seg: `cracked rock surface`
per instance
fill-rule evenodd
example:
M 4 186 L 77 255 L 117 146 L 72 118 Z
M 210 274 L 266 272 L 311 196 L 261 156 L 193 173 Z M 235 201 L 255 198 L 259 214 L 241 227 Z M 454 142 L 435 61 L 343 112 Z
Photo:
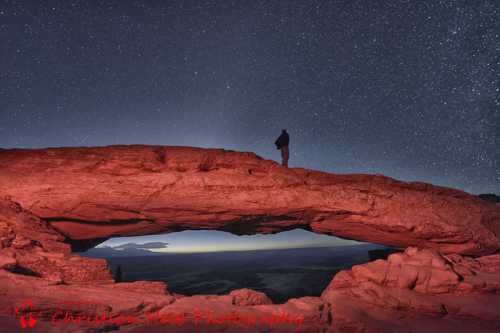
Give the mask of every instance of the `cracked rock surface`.
M 206 229 L 223 230 L 238 234 L 274 233 L 295 228 L 302 228 L 315 232 L 402 248 L 409 246 L 432 248 L 444 253 L 458 253 L 477 256 L 494 253 L 500 246 L 500 207 L 460 191 L 421 183 L 408 183 L 377 175 L 337 175 L 297 168 L 283 168 L 273 161 L 265 160 L 254 154 L 222 150 L 181 147 L 132 145 L 85 148 L 56 148 L 29 150 L 16 149 L 0 151 L 0 192 L 49 223 L 62 234 L 77 248 L 91 248 L 98 242 L 114 236 L 140 235 L 191 229 Z
M 500 302 L 499 205 L 486 202 L 460 191 L 419 183 L 404 183 L 382 176 L 360 175 L 335 175 L 303 169 L 287 169 L 253 154 L 212 149 L 154 146 L 111 146 L 91 148 L 61 148 L 34 150 L 0 150 L 0 326 L 8 332 L 21 331 L 21 319 L 30 314 L 36 319 L 36 332 L 100 332 L 118 330 L 122 332 L 320 332 L 362 333 L 500 332 Z M 91 247 L 107 238 L 119 235 L 137 235 L 193 229 L 227 230 L 237 234 L 270 233 L 300 227 L 316 232 L 405 248 L 405 252 L 393 254 L 386 260 L 378 260 L 338 273 L 319 297 L 292 298 L 283 304 L 275 304 L 263 293 L 248 289 L 235 290 L 225 295 L 204 295 L 186 296 L 170 292 L 164 282 L 141 281 L 130 283 L 114 283 L 105 260 L 85 258 L 73 254 L 71 250 Z M 76 319 L 106 312 L 113 319 L 98 323 Z M 290 321 L 285 324 L 270 325 L 272 317 L 280 316 Z M 240 324 L 253 318 L 251 326 Z M 63 325 L 64 318 L 74 318 Z M 241 322 L 228 324 L 229 319 Z M 255 318 L 268 320 L 257 323 Z M 174 322 L 160 322 L 168 318 Z

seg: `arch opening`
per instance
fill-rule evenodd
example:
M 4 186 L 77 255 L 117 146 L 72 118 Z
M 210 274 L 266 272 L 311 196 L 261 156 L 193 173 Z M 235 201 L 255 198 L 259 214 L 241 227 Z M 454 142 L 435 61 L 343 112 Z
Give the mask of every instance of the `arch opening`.
M 288 299 L 309 296 L 319 296 L 337 272 L 348 269 L 354 265 L 366 263 L 376 258 L 385 257 L 396 250 L 379 245 L 348 240 L 322 234 L 317 234 L 298 228 L 273 234 L 260 234 L 241 236 L 222 231 L 206 230 L 193 230 L 145 236 L 112 238 L 87 251 L 78 253 L 83 256 L 106 259 L 117 282 L 151 281 L 161 281 L 166 283 L 170 292 L 189 296 L 203 294 L 225 295 L 236 289 L 248 288 L 264 293 L 276 304 L 285 303 Z

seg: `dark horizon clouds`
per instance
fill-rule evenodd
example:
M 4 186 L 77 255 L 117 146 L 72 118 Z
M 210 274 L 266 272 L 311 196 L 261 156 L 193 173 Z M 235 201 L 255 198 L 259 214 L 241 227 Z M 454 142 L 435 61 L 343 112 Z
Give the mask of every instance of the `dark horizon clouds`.
M 500 192 L 500 8 L 500 2 L 493 0 L 463 1 L 412 0 L 372 1 L 358 0 L 306 1 L 16 1 L 0 1 L 0 147 L 87 146 L 134 143 L 214 147 L 255 152 L 265 158 L 280 159 L 273 143 L 282 128 L 287 128 L 291 138 L 290 165 L 341 173 L 375 173 L 410 181 L 423 181 L 462 189 L 473 193 Z
M 115 248 L 113 249 L 120 250 L 135 249 L 144 250 L 159 249 L 163 249 L 168 247 L 168 243 L 164 242 L 148 242 L 140 244 L 129 242 L 130 243 L 126 243 L 112 247 Z

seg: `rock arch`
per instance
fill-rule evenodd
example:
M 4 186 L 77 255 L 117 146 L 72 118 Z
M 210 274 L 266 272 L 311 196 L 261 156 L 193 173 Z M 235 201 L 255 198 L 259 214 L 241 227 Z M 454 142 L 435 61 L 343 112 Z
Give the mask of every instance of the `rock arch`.
M 493 310 L 500 306 L 500 271 L 499 239 L 500 207 L 463 192 L 422 183 L 408 183 L 377 175 L 337 175 L 297 168 L 287 169 L 253 154 L 214 149 L 135 145 L 125 146 L 0 150 L 0 308 L 5 309 L 28 297 L 41 304 L 38 314 L 48 313 L 63 299 L 78 298 L 84 305 L 99 299 L 100 307 L 145 318 L 144 309 L 189 312 L 195 306 L 212 310 L 223 315 L 235 310 L 239 315 L 264 315 L 284 311 L 292 315 L 301 316 L 307 331 L 323 331 L 330 327 L 346 332 L 400 331 L 409 327 L 415 332 L 426 332 L 419 319 L 440 325 L 442 332 L 454 330 L 458 319 L 462 328 L 471 330 L 480 325 L 492 331 L 500 326 L 500 317 Z M 305 297 L 290 300 L 284 304 L 273 304 L 264 294 L 244 289 L 225 295 L 199 295 L 188 297 L 167 292 L 165 284 L 153 282 L 114 283 L 104 260 L 83 258 L 72 253 L 72 248 L 88 248 L 112 236 L 141 235 L 192 229 L 226 230 L 236 234 L 273 233 L 298 227 L 315 232 L 409 249 L 405 253 L 391 255 L 387 261 L 379 260 L 344 271 L 336 276 L 320 297 Z M 14 329 L 19 321 L 7 321 L 6 327 Z M 51 322 L 41 321 L 49 328 Z
M 475 255 L 493 253 L 499 248 L 500 214 L 497 207 L 464 192 L 423 183 L 408 183 L 377 175 L 337 175 L 297 168 L 288 169 L 254 154 L 215 149 L 134 145 L 85 148 L 53 148 L 38 150 L 5 150 L 0 152 L 0 191 L 49 223 L 75 245 L 90 247 L 103 239 L 120 235 L 141 235 L 190 229 L 206 229 L 223 230 L 238 234 L 271 233 L 297 228 L 358 240 L 398 247 L 416 246 L 436 249 L 442 252 Z

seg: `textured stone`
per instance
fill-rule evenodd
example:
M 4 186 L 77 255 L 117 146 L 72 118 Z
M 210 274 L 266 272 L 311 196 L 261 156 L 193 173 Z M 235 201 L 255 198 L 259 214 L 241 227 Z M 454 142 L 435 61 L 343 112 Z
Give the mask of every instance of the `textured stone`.
M 424 332 L 430 328 L 424 325 L 417 329 L 418 320 L 429 320 L 435 329 L 440 327 L 442 332 L 452 332 L 453 321 L 463 321 L 464 327 L 485 327 L 485 331 L 493 331 L 500 326 L 500 312 L 494 309 L 500 308 L 500 255 L 492 255 L 476 259 L 455 255 L 445 256 L 433 250 L 409 248 L 404 253 L 391 254 L 387 260 L 378 260 L 366 264 L 354 266 L 351 270 L 338 273 L 320 296 L 332 305 L 332 317 L 338 328 L 346 332 L 378 332 L 385 322 L 387 332 L 393 331 L 388 328 L 396 319 L 405 322 L 405 328 L 396 325 L 393 332 Z M 432 321 L 432 318 L 441 320 L 440 322 Z
M 472 332 L 491 333 L 500 331 L 500 254 L 492 254 L 499 250 L 499 206 L 459 191 L 418 183 L 405 183 L 381 176 L 359 175 L 334 175 L 302 169 L 287 169 L 253 154 L 182 147 L 140 146 L 113 146 L 98 148 L 67 148 L 36 150 L 0 150 L 0 315 L 0 327 L 9 332 L 19 330 L 20 306 L 28 300 L 34 305 L 30 309 L 37 319 L 37 332 L 99 332 L 117 330 L 130 333 L 191 332 L 200 330 L 195 320 L 201 311 L 210 316 L 251 318 L 286 314 L 297 321 L 287 326 L 204 326 L 202 332 L 272 332 L 387 333 Z M 75 248 L 92 246 L 112 236 L 148 234 L 189 229 L 220 229 L 239 234 L 266 233 L 298 228 L 355 239 L 402 247 L 418 245 L 389 256 L 387 260 L 378 260 L 338 273 L 320 297 L 305 297 L 289 300 L 283 304 L 275 304 L 263 293 L 248 289 L 234 290 L 226 295 L 201 295 L 187 296 L 168 292 L 164 282 L 141 281 L 129 283 L 114 283 L 105 260 L 85 258 L 72 254 L 70 244 Z M 97 326 L 85 322 L 59 329 L 50 325 L 55 311 L 72 315 L 110 311 L 119 316 L 131 316 L 147 321 L 148 313 L 187 315 L 188 320 L 180 327 L 154 323 L 142 324 L 126 323 Z
M 85 148 L 54 148 L 34 150 L 0 150 L 0 194 L 7 195 L 39 217 L 43 218 L 68 238 L 74 247 L 90 247 L 107 238 L 120 235 L 137 235 L 193 229 L 213 229 L 229 231 L 238 234 L 271 233 L 302 227 L 315 232 L 398 247 L 414 246 L 432 248 L 442 252 L 481 255 L 495 253 L 500 247 L 500 206 L 460 191 L 421 183 L 408 183 L 377 175 L 337 175 L 297 168 L 285 168 L 272 161 L 262 159 L 255 154 L 212 149 L 180 147 L 132 145 Z M 19 241 L 19 246 L 29 246 Z
M 12 269 L 17 265 L 17 261 L 12 253 L 9 253 L 4 252 L 0 253 L 0 269 Z
M 273 304 L 272 300 L 263 293 L 246 288 L 231 291 L 229 295 L 233 297 L 232 304 L 240 306 L 258 305 L 267 304 Z
M 93 259 L 71 254 L 70 246 L 64 242 L 65 238 L 56 231 L 46 222 L 22 208 L 20 205 L 9 200 L 0 200 L 0 239 L 2 239 L 3 248 L 0 254 L 0 266 L 5 269 L 22 274 L 36 276 L 43 278 L 54 284 L 67 283 L 86 283 L 109 282 L 113 281 L 105 259 Z

